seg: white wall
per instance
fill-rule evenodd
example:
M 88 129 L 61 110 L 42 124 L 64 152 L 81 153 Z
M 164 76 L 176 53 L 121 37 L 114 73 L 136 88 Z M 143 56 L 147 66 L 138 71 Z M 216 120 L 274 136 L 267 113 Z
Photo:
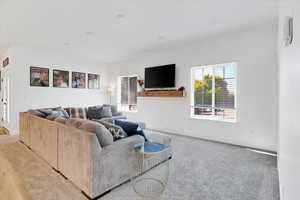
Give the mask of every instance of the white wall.
M 300 6 L 300 2 L 295 0 L 283 0 L 280 9 L 280 24 L 279 29 L 280 35 L 279 39 L 280 51 L 280 69 L 279 73 L 280 77 L 279 108 L 279 172 L 281 192 L 281 200 L 298 200 L 300 196 L 300 192 L 299 188 L 300 184 L 300 161 L 299 157 L 300 153 L 300 144 L 299 146 L 300 138 L 300 92 L 299 94 L 300 86 L 299 82 L 300 78 Z M 288 47 L 284 47 L 283 42 L 283 19 L 287 16 L 294 17 L 294 41 L 292 45 Z
M 176 63 L 177 69 L 176 73 L 177 87 L 183 86 L 187 88 L 188 97 L 184 98 L 160 98 L 138 97 L 138 112 L 126 114 L 132 119 L 139 120 L 146 122 L 148 128 L 185 135 L 259 148 L 276 151 L 277 147 L 277 84 L 278 80 L 277 75 L 277 22 L 272 23 L 233 33 L 229 33 L 216 37 L 209 38 L 202 41 L 194 41 L 172 48 L 159 50 L 145 53 L 133 59 L 111 65 L 112 85 L 115 86 L 118 75 L 138 74 L 144 77 L 144 67 L 174 63 Z M 237 99 L 238 103 L 237 123 L 220 122 L 194 119 L 190 119 L 190 68 L 194 66 L 232 62 L 238 62 L 238 67 L 237 71 L 238 77 L 237 83 L 238 89 Z
M 8 67 L 10 76 L 10 131 L 14 134 L 19 134 L 18 128 L 19 112 L 27 110 L 31 108 L 37 108 L 57 106 L 85 106 L 102 104 L 107 102 L 108 98 L 104 88 L 108 86 L 108 77 L 106 65 L 93 62 L 76 55 L 68 55 L 67 51 L 54 50 L 39 48 L 12 47 L 8 50 L 11 63 Z M 100 74 L 101 84 L 102 89 L 98 90 L 94 89 L 78 89 L 68 88 L 55 88 L 51 87 L 47 88 L 43 87 L 30 87 L 30 81 L 29 77 L 30 73 L 30 66 L 33 66 L 50 68 L 50 83 L 52 87 L 52 69 L 58 69 L 71 71 L 75 71 Z

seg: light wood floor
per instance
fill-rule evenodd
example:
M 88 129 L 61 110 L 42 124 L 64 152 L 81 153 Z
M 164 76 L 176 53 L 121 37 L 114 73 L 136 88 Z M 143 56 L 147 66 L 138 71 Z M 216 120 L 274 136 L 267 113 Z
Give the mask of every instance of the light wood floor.
M 12 169 L 16 174 L 16 175 L 24 184 L 26 189 L 32 197 L 32 200 L 87 200 L 87 198 L 82 194 L 80 190 L 56 172 L 45 162 L 23 144 L 19 142 L 15 142 L 18 137 L 8 136 L 0 138 L 0 154 L 4 159 L 8 161 Z M 15 200 L 20 200 L 18 199 L 12 199 Z

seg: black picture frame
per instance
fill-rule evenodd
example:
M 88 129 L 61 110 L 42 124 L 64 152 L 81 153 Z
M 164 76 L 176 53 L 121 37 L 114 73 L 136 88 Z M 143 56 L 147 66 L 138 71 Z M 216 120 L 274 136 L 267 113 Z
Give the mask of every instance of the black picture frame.
M 72 88 L 85 89 L 86 87 L 86 73 L 80 72 L 72 72 Z
M 33 87 L 48 87 L 50 86 L 49 75 L 49 68 L 40 67 L 30 66 L 30 76 L 29 78 L 30 82 L 30 86 Z
M 88 76 L 88 82 L 87 80 L 88 89 L 100 89 L 100 79 L 101 81 L 100 77 L 101 78 L 100 74 L 93 74 L 89 73 Z M 96 80 L 95 79 L 96 76 Z M 95 81 L 93 81 L 94 79 Z
M 53 73 L 52 71 L 53 77 L 52 76 L 53 83 L 53 87 L 56 88 L 69 88 L 69 81 L 70 83 L 69 77 L 69 73 L 70 75 L 69 71 L 63 70 L 53 69 Z M 60 83 L 58 82 L 63 81 Z

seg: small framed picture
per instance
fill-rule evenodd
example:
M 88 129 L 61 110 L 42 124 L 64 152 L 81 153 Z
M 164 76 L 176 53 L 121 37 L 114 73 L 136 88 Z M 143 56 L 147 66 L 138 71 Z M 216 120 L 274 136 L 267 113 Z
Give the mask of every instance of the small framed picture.
M 72 88 L 86 88 L 86 74 L 81 72 L 72 72 Z
M 53 70 L 53 87 L 64 88 L 68 88 L 69 86 L 69 71 L 57 70 Z
M 88 88 L 91 89 L 100 89 L 100 75 L 98 74 L 88 74 Z
M 30 68 L 30 86 L 43 87 L 49 87 L 49 68 L 33 67 L 32 65 Z

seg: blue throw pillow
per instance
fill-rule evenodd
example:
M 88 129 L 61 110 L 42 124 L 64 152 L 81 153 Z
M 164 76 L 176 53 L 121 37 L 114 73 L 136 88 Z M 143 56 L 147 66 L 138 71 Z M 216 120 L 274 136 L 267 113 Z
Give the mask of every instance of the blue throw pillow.
M 137 135 L 142 135 L 140 136 L 144 137 L 144 138 L 147 143 L 148 140 L 145 135 L 143 130 L 137 130 Z
M 138 130 L 138 125 L 139 127 L 138 123 L 137 123 L 133 121 L 118 119 L 115 120 L 115 125 L 119 126 L 126 132 L 128 136 L 136 135 L 140 135 L 145 138 L 145 141 L 148 141 L 143 131 L 144 130 Z
M 115 121 L 115 125 L 120 126 L 127 134 L 129 136 L 135 135 L 137 133 L 138 123 L 132 121 L 126 120 L 116 119 Z
M 54 111 L 58 112 L 60 116 L 61 116 L 67 119 L 71 117 L 69 115 L 63 108 L 59 108 L 54 110 Z

